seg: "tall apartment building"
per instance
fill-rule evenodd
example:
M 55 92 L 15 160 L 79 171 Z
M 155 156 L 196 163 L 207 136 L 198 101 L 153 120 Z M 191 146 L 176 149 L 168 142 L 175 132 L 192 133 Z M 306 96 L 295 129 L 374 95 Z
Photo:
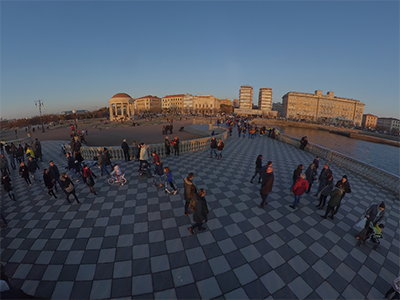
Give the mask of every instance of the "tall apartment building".
M 162 112 L 161 111 L 161 98 L 160 98 L 156 96 L 148 95 L 143 97 L 135 99 L 134 106 L 135 104 L 135 111 L 139 113 L 149 112 L 156 113 Z
M 378 117 L 374 115 L 370 114 L 363 114 L 362 122 L 361 126 L 364 128 L 372 129 L 375 128 L 377 123 Z
M 168 109 L 172 110 L 176 112 L 182 112 L 183 110 L 183 97 L 186 95 L 182 94 L 178 94 L 174 95 L 167 95 L 161 99 L 161 106 L 163 110 L 167 110 Z
M 260 88 L 259 93 L 258 104 L 258 108 L 262 111 L 271 111 L 272 109 L 272 88 Z
M 376 127 L 380 129 L 384 129 L 388 131 L 400 131 L 400 120 L 395 118 L 378 118 L 377 120 Z
M 239 92 L 239 108 L 242 109 L 252 109 L 253 99 L 253 87 L 248 85 L 242 85 Z
M 321 90 L 316 90 L 314 94 L 295 92 L 289 92 L 282 97 L 282 117 L 293 119 L 299 119 L 317 121 L 321 121 L 329 123 L 334 123 L 353 124 L 357 126 L 360 126 L 362 122 L 362 118 L 365 104 L 357 100 L 339 97 L 335 97 L 332 91 L 328 92 L 327 95 L 323 95 Z

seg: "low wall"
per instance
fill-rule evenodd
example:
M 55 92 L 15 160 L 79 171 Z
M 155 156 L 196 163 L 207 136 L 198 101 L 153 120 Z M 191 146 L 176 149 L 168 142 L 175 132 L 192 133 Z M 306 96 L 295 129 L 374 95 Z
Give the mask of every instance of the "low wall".
M 4 144 L 6 143 L 10 145 L 12 143 L 18 147 L 18 146 L 20 143 L 23 147 L 25 143 L 30 143 L 32 139 L 31 137 L 25 137 L 23 138 L 11 140 L 2 141 L 4 140 L 0 141 Z
M 86 147 L 81 147 L 81 152 L 82 156 L 86 159 L 92 160 L 97 154 L 98 150 L 101 150 L 106 147 L 109 151 L 114 160 L 124 160 L 124 156 L 123 151 L 120 147 L 112 147 L 105 146 L 99 147 Z M 211 136 L 190 140 L 180 141 L 179 145 L 180 153 L 185 153 L 202 150 L 208 148 Z M 149 156 L 154 150 L 161 157 L 165 157 L 166 155 L 164 143 L 159 143 L 157 144 L 148 144 L 149 148 Z M 216 139 L 221 138 L 224 142 L 228 135 L 228 131 L 215 135 Z M 132 149 L 131 146 L 129 149 L 131 158 L 133 156 Z M 69 145 L 65 145 L 68 151 L 72 150 Z M 171 145 L 171 153 L 173 153 L 173 148 Z
M 308 143 L 304 151 L 307 151 L 321 157 L 365 178 L 398 195 L 400 192 L 400 177 L 370 165 L 363 162 L 327 148 L 314 144 Z M 281 133 L 278 140 L 292 145 L 296 147 L 300 147 L 300 139 L 289 136 Z

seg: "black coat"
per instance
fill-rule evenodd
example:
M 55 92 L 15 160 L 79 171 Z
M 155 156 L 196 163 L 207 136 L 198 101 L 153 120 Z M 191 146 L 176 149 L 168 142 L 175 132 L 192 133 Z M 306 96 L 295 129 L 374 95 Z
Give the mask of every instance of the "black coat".
M 37 163 L 35 162 L 37 161 L 31 160 L 33 161 L 29 161 L 28 164 L 28 169 L 30 173 L 35 172 L 36 169 L 40 169 Z
M 262 182 L 261 185 L 261 191 L 259 191 L 263 194 L 268 194 L 271 192 L 273 185 L 274 180 L 274 176 L 273 172 L 269 173 L 266 173 L 265 177 L 264 177 Z
M 21 166 L 19 170 L 19 172 L 21 175 L 21 177 L 26 178 L 30 177 L 29 176 L 29 173 L 28 168 L 25 164 L 24 166 Z
M 378 218 L 379 206 L 378 204 L 373 204 L 375 205 L 371 205 L 367 210 L 365 215 L 369 215 L 368 222 L 373 222 L 374 225 L 382 219 L 384 219 L 383 218 L 385 214 L 385 210 L 383 210 L 380 214 Z
M 50 173 L 44 173 L 43 176 L 44 183 L 47 189 L 52 189 L 54 185 Z
M 129 145 L 125 142 L 124 141 L 121 145 L 121 149 L 122 148 L 124 152 L 129 152 Z
M 314 182 L 314 178 L 317 174 L 317 172 L 316 168 L 310 169 L 312 168 L 308 168 L 305 173 L 306 177 L 306 179 L 310 185 L 311 184 Z
M 193 183 L 193 182 L 186 177 L 184 180 L 184 188 L 185 192 L 184 194 L 184 198 L 186 202 L 190 202 L 190 201 L 192 198 L 197 192 L 196 186 Z
M 49 173 L 52 179 L 55 180 L 59 178 L 60 176 L 59 170 L 57 166 L 54 163 L 54 165 L 49 167 L 48 170 L 49 168 Z
M 206 197 L 201 197 L 197 194 L 196 194 L 192 197 L 195 197 L 195 204 L 194 208 L 193 221 L 196 223 L 203 223 L 203 221 L 207 221 L 207 215 L 209 212 L 205 198 Z
M 9 193 L 12 189 L 11 180 L 8 175 L 4 176 L 3 176 L 1 180 L 1 184 L 3 185 L 5 192 Z

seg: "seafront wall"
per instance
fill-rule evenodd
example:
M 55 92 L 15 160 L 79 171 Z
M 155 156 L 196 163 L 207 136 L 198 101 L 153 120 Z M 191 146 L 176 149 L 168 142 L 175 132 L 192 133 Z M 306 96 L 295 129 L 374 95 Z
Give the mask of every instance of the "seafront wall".
M 371 181 L 392 192 L 399 196 L 400 192 L 400 177 L 370 165 L 358 160 L 342 154 L 336 151 L 312 143 L 308 143 L 305 149 L 305 151 L 312 153 L 321 157 L 330 162 L 332 162 Z M 279 140 L 288 144 L 298 147 L 300 146 L 300 139 L 283 134 L 279 134 Z

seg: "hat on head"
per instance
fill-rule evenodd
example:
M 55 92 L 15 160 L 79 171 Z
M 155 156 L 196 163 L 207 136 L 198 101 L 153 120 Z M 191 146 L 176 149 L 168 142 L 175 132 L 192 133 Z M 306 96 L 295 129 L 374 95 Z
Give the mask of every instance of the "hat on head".
M 341 177 L 347 179 L 347 175 L 343 175 L 343 177 Z

